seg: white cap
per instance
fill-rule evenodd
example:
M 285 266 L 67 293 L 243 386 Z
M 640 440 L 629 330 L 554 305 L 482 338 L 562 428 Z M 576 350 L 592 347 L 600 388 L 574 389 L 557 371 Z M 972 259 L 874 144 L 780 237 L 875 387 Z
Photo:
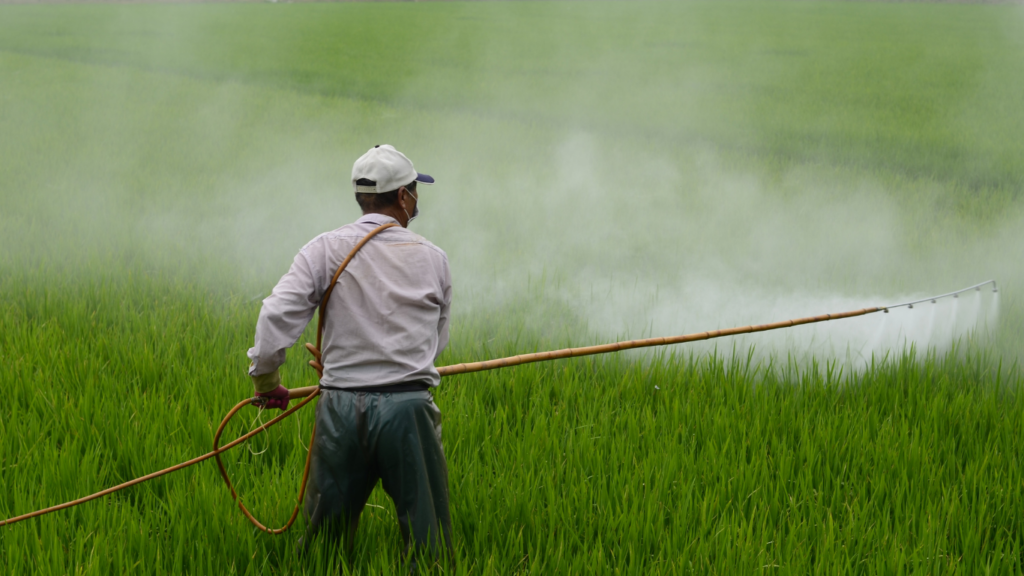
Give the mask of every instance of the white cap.
M 354 162 L 352 173 L 352 184 L 356 193 L 382 193 L 394 191 L 415 181 L 427 184 L 434 184 L 434 179 L 428 175 L 417 173 L 410 159 L 390 145 L 376 145 Z M 371 180 L 375 185 L 360 185 L 356 183 L 361 179 Z

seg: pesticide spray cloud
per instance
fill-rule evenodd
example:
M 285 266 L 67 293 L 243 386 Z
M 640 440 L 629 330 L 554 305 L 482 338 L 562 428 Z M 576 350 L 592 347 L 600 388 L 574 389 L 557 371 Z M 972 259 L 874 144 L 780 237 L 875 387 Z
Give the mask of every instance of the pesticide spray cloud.
M 556 145 L 546 166 L 539 157 L 528 174 L 465 206 L 470 190 L 496 184 L 455 182 L 452 196 L 437 195 L 445 214 L 456 214 L 464 235 L 481 239 L 471 250 L 452 252 L 462 289 L 472 291 L 473 314 L 514 302 L 527 292 L 533 299 L 554 298 L 576 313 L 592 342 L 616 338 L 682 334 L 897 303 L 970 285 L 974 279 L 1005 271 L 992 256 L 1004 233 L 954 248 L 944 243 L 926 251 L 911 248 L 915 219 L 890 198 L 897 192 L 856 173 L 846 178 L 799 169 L 774 183 L 727 168 L 707 149 L 671 163 L 644 150 L 603 149 L 595 137 L 576 135 Z M 751 345 L 764 354 L 850 361 L 856 367 L 906 347 L 944 352 L 957 340 L 994 327 L 998 308 L 994 295 L 988 290 L 892 313 L 690 346 L 692 350 L 733 349 L 745 355 Z M 542 313 L 531 319 L 537 331 L 555 334 L 554 345 L 565 343 L 566 337 Z M 529 290 L 529 282 L 546 284 L 542 294 Z M 428 236 L 444 235 L 443 223 Z M 957 274 L 946 275 L 953 259 Z M 512 228 L 507 222 L 529 223 Z
M 1024 279 L 1015 263 L 1024 258 L 1024 212 L 1006 184 L 1021 174 L 1007 159 L 1021 149 L 1012 136 L 967 156 L 961 173 L 935 171 L 917 154 L 890 159 L 866 146 L 861 125 L 885 115 L 861 117 L 851 101 L 823 109 L 814 102 L 857 88 L 828 76 L 819 86 L 809 82 L 824 70 L 848 69 L 874 57 L 871 46 L 818 54 L 822 42 L 811 35 L 722 32 L 737 8 L 704 5 L 488 4 L 431 5 L 448 23 L 444 34 L 423 30 L 416 47 L 345 43 L 346 34 L 331 35 L 334 53 L 356 50 L 367 62 L 381 54 L 399 82 L 332 93 L 334 84 L 306 80 L 348 72 L 276 27 L 273 46 L 254 36 L 221 39 L 217 51 L 202 49 L 203 40 L 236 14 L 175 6 L 144 14 L 132 6 L 112 7 L 104 38 L 133 38 L 67 57 L 7 51 L 0 63 L 31 81 L 11 84 L 3 111 L 5 172 L 3 257 L 12 268 L 59 254 L 129 254 L 131 260 L 203 275 L 251 298 L 266 294 L 304 241 L 359 216 L 347 183 L 351 162 L 374 143 L 393 143 L 439 182 L 423 192 L 424 215 L 412 227 L 449 252 L 457 289 L 457 324 L 499 340 L 492 349 L 597 343 L 620 337 L 679 334 L 894 303 L 994 278 L 1012 292 Z M 1000 307 L 991 293 L 980 293 L 894 313 L 737 339 L 741 353 L 751 344 L 763 353 L 847 359 L 858 365 L 905 345 L 946 350 L 956 338 L 994 326 Z M 969 94 L 935 104 L 942 129 L 969 140 L 979 133 L 1008 135 L 1024 121 L 1019 109 L 1008 107 L 997 123 L 975 112 L 1002 97 L 1010 60 L 982 68 Z M 341 26 L 395 6 L 316 6 L 319 23 Z M 1001 339 L 1020 343 L 1019 319 L 1000 321 Z M 926 74 L 943 53 L 915 68 L 872 72 L 876 75 Z M 247 63 L 241 68 L 216 60 L 234 42 Z M 980 158 L 986 158 L 995 184 L 971 177 Z M 359 87 L 369 82 L 353 72 L 337 83 Z M 924 89 L 889 98 L 928 98 Z M 276 83 L 279 68 L 301 71 Z M 783 8 L 809 18 L 798 5 Z M 50 83 L 38 99 L 41 78 Z

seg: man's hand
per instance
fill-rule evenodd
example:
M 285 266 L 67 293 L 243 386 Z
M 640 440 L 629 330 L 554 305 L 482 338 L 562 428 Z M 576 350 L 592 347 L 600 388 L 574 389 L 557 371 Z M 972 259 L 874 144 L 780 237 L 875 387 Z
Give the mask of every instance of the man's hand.
M 285 411 L 289 402 L 289 393 L 288 389 L 282 386 L 279 372 L 276 370 L 270 373 L 256 376 L 251 376 L 257 397 L 268 399 L 264 406 L 266 408 L 279 408 Z
M 282 410 L 286 410 L 290 401 L 289 396 L 289 390 L 280 385 L 277 388 L 269 392 L 257 392 L 256 396 L 260 398 L 266 398 L 267 400 L 264 406 L 264 409 L 269 409 L 278 408 Z

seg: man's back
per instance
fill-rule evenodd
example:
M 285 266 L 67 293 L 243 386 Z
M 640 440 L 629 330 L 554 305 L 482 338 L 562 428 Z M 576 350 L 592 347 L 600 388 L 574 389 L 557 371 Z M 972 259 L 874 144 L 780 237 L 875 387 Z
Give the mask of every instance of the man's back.
M 402 226 L 383 230 L 362 248 L 339 279 L 328 303 L 322 349 L 324 370 L 321 385 L 331 388 L 367 387 L 416 382 L 437 386 L 440 378 L 433 363 L 447 344 L 452 282 L 445 252 Z M 249 352 L 254 374 L 268 372 L 284 361 L 284 351 L 295 339 L 309 321 L 328 287 L 337 268 L 359 240 L 379 225 L 394 221 L 391 217 L 379 214 L 366 214 L 354 223 L 316 237 L 300 250 L 290 269 L 263 304 L 257 327 L 255 345 Z

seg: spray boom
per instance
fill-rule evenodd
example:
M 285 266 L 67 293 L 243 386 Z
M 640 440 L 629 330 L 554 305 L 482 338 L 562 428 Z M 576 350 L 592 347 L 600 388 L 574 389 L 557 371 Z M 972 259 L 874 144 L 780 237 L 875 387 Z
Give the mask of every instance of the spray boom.
M 980 291 L 982 287 L 991 284 L 993 293 L 998 293 L 997 286 L 995 280 L 989 280 L 984 282 L 955 291 L 918 300 L 892 305 L 880 307 L 886 314 L 891 309 L 903 307 L 913 308 L 914 305 L 925 302 L 937 303 L 938 300 L 949 297 L 958 298 L 959 294 L 973 290 Z

